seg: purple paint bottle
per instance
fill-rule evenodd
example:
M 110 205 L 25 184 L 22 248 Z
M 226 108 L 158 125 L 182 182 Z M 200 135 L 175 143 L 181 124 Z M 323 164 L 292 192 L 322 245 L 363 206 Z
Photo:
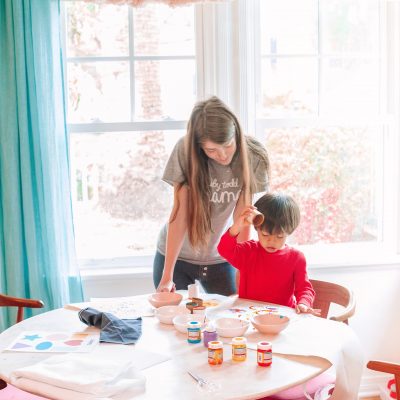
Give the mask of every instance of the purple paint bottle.
M 208 347 L 208 342 L 218 340 L 218 336 L 215 328 L 211 325 L 207 325 L 203 333 L 203 343 L 205 347 Z

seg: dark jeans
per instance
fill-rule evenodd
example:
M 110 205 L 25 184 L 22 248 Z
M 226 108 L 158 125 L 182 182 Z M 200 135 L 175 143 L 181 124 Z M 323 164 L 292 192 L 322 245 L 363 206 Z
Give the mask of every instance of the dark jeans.
M 209 265 L 202 265 L 192 264 L 181 260 L 177 260 L 173 275 L 173 279 L 177 290 L 187 290 L 188 285 L 194 283 L 197 279 L 201 284 L 204 290 L 208 293 L 214 293 L 228 296 L 229 295 L 236 293 L 236 281 L 235 283 L 236 270 L 227 262 Z M 161 280 L 164 267 L 164 263 L 165 257 L 157 251 L 153 263 L 153 281 L 156 288 L 157 288 Z

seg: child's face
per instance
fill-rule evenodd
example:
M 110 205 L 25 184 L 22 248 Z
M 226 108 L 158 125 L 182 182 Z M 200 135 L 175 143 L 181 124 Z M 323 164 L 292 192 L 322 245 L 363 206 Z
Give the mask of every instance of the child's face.
M 270 233 L 266 231 L 261 229 L 257 229 L 258 237 L 260 243 L 263 248 L 269 253 L 273 253 L 281 249 L 285 246 L 286 240 L 288 235 L 284 233 L 280 233 L 270 234 Z

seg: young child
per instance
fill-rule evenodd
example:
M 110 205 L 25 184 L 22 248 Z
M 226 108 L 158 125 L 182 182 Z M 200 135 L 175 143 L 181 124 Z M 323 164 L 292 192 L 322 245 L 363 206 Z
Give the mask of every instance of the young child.
M 264 195 L 252 206 L 247 206 L 221 238 L 218 248 L 219 254 L 240 271 L 239 297 L 244 298 L 278 304 L 295 308 L 297 313 L 310 313 L 318 316 L 320 311 L 312 308 L 315 293 L 308 278 L 306 268 L 306 261 L 303 253 L 287 245 L 286 238 L 295 231 L 300 221 L 300 212 L 298 206 L 292 197 L 282 194 L 273 194 L 269 193 Z M 258 241 L 250 240 L 239 244 L 236 239 L 242 229 L 249 226 L 257 210 L 264 215 L 264 222 L 256 228 L 258 235 Z

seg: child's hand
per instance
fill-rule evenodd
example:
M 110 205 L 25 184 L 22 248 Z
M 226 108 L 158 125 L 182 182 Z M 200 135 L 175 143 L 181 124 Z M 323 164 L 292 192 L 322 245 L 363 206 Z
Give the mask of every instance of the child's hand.
M 321 312 L 321 310 L 319 309 L 314 309 L 304 304 L 300 303 L 296 305 L 296 313 L 306 313 L 311 314 L 315 316 L 320 316 Z
M 232 236 L 235 236 L 239 234 L 243 228 L 252 224 L 252 217 L 253 219 L 255 213 L 253 212 L 258 209 L 257 208 L 251 205 L 247 205 L 243 210 L 241 214 L 236 218 L 235 218 L 234 222 L 229 231 Z

